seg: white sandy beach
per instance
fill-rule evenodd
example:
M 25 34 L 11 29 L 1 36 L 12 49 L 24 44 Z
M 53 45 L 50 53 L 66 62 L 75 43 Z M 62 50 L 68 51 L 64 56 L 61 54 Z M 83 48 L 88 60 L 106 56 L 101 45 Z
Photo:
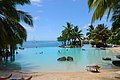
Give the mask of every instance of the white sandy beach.
M 111 48 L 107 48 L 107 49 L 112 51 L 115 52 L 120 53 L 120 47 L 113 47 Z
M 109 70 L 100 70 L 100 72 L 98 73 L 91 72 L 87 71 L 79 72 L 27 72 L 13 71 L 0 71 L 0 74 L 3 74 L 3 76 L 6 76 L 12 73 L 13 74 L 12 78 L 18 78 L 22 77 L 29 78 L 27 77 L 32 76 L 32 80 L 89 80 L 87 79 L 92 80 L 120 80 L 120 73 L 116 73 L 119 71 L 120 71 L 120 69 L 113 69 Z

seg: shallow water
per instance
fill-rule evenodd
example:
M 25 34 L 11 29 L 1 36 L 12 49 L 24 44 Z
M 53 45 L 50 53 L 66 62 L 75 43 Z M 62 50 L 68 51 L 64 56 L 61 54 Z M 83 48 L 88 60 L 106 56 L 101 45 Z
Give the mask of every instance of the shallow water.
M 16 59 L 14 63 L 16 63 L 20 65 L 21 66 L 21 70 L 33 71 L 50 72 L 75 72 L 85 70 L 85 67 L 89 65 L 101 65 L 102 67 L 102 69 L 110 69 L 114 67 L 111 63 L 111 61 L 105 61 L 101 59 L 104 57 L 109 57 L 113 59 L 111 60 L 115 60 L 116 59 L 115 55 L 116 54 L 108 50 L 101 50 L 96 48 L 92 48 L 91 45 L 84 45 L 83 47 L 79 48 L 68 48 L 52 47 L 47 47 L 31 48 L 26 48 L 23 50 L 17 50 L 18 52 L 17 56 L 16 54 Z M 56 60 L 60 57 L 62 57 L 65 56 L 65 57 L 69 56 L 73 57 L 74 60 L 72 61 L 66 61 L 60 62 Z M 86 50 L 83 50 L 84 49 Z
M 116 59 L 115 55 L 118 53 L 114 53 L 108 50 L 99 50 L 101 49 L 91 47 L 91 45 L 84 45 L 83 47 L 79 48 L 63 48 L 57 47 L 62 44 L 56 41 L 28 41 L 23 44 L 24 50 L 19 49 L 17 50 L 18 54 L 15 54 L 15 61 L 6 63 L 5 62 L 1 63 L 0 64 L 0 70 L 4 69 L 7 70 L 17 70 L 30 71 L 51 72 L 76 72 L 85 70 L 86 66 L 93 65 L 101 65 L 102 67 L 102 69 L 110 69 L 115 67 L 111 64 L 111 61 L 105 61 L 101 59 L 104 57 L 109 57 L 113 59 L 111 60 L 116 60 Z M 74 60 L 72 61 L 66 61 L 60 62 L 56 60 L 60 57 L 65 57 L 69 56 L 73 57 Z

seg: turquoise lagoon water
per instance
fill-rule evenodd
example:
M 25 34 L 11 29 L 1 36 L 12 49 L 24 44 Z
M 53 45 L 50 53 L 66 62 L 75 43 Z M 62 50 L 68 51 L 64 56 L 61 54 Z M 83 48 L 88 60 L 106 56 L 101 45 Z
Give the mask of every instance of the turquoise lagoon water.
M 57 42 L 46 42 L 42 41 L 44 42 L 28 42 L 23 45 L 25 48 L 24 50 L 20 50 L 20 49 L 17 50 L 18 54 L 16 54 L 15 58 L 16 58 L 14 63 L 19 65 L 21 69 L 21 70 L 26 71 L 32 71 L 49 72 L 74 72 L 81 71 L 85 70 L 86 66 L 91 65 L 101 65 L 102 67 L 102 69 L 110 69 L 114 67 L 111 63 L 111 61 L 103 61 L 102 58 L 105 57 L 111 57 L 113 61 L 114 60 L 117 58 L 115 56 L 116 54 L 108 50 L 101 50 L 96 48 L 92 48 L 91 45 L 84 45 L 83 47 L 79 48 L 63 48 L 57 47 L 61 44 Z M 74 61 L 66 61 L 60 62 L 56 60 L 59 58 L 65 56 L 65 57 L 69 56 L 73 57 Z M 38 45 L 38 44 L 42 44 L 43 45 Z M 58 52 L 59 50 L 60 52 L 60 53 Z M 84 49 L 86 50 L 81 50 Z

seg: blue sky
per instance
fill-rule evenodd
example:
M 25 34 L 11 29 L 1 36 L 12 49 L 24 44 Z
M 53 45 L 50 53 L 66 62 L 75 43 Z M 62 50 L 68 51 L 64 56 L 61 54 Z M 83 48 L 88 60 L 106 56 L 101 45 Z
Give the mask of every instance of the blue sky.
M 57 40 L 57 37 L 62 33 L 60 32 L 64 29 L 63 26 L 66 25 L 66 22 L 70 22 L 75 25 L 78 25 L 79 27 L 79 29 L 81 29 L 83 34 L 86 34 L 86 30 L 88 26 L 91 22 L 91 18 L 92 18 L 93 11 L 89 12 L 87 2 L 87 0 L 29 0 L 31 1 L 31 5 L 19 6 L 17 8 L 26 12 L 29 12 L 30 15 L 32 15 L 34 24 L 34 28 L 33 26 L 32 28 L 27 25 L 23 23 L 20 23 L 26 28 L 27 32 L 27 40 Z M 106 16 L 105 14 L 101 21 L 97 21 L 92 25 L 96 26 L 98 24 L 103 23 L 109 26 L 109 27 L 111 26 L 111 22 L 105 22 Z

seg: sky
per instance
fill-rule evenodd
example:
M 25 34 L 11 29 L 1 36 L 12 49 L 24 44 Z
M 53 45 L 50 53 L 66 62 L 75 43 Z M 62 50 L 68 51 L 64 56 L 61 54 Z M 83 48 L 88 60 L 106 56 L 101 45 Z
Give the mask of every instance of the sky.
M 67 22 L 69 22 L 73 24 L 73 25 L 77 25 L 84 35 L 86 35 L 86 31 L 91 22 L 93 11 L 89 12 L 87 1 L 88 0 L 30 0 L 31 2 L 31 4 L 30 5 L 18 6 L 17 5 L 17 9 L 27 12 L 33 17 L 33 21 L 34 25 L 35 26 L 31 27 L 29 25 L 25 25 L 27 24 L 21 22 L 22 25 L 26 28 L 27 32 L 27 40 L 39 40 L 43 41 L 44 40 L 48 41 L 57 40 L 57 37 L 61 35 L 61 31 L 65 28 L 62 26 L 65 26 Z M 97 24 L 102 24 L 103 22 L 106 26 L 107 24 L 110 29 L 111 25 L 111 22 L 106 22 L 106 15 L 104 15 L 101 21 L 99 20 L 97 21 L 92 25 L 97 26 Z

